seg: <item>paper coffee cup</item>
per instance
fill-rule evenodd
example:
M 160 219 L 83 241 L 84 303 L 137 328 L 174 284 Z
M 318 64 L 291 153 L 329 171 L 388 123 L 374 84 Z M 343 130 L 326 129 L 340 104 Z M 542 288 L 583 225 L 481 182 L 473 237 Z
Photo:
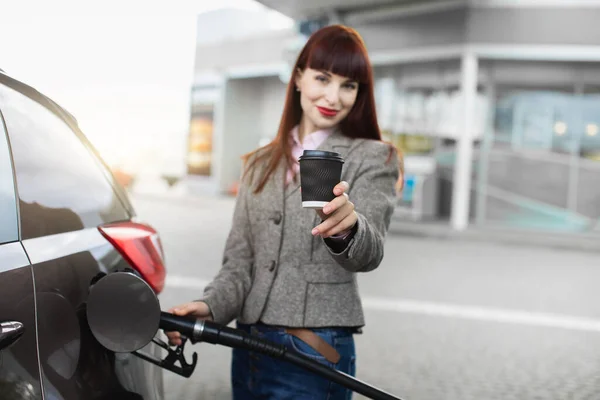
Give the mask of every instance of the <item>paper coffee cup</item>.
M 319 150 L 305 150 L 299 159 L 302 202 L 303 208 L 309 208 L 320 209 L 335 198 L 333 191 L 334 187 L 341 181 L 342 168 L 344 161 L 342 157 L 339 153 Z

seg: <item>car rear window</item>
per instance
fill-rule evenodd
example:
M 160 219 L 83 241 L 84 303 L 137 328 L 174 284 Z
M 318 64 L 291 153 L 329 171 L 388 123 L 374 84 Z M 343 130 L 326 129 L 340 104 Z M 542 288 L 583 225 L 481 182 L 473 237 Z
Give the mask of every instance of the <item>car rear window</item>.
M 79 138 L 64 121 L 39 103 L 11 88 L 0 84 L 0 109 L 4 115 L 14 162 L 19 200 L 22 239 L 26 239 L 66 232 L 97 226 L 104 223 L 128 219 L 128 214 L 113 189 L 101 167 Z
M 16 199 L 14 187 L 14 183 L 8 143 L 3 121 L 0 116 L 0 209 L 0 244 L 16 241 L 18 240 L 18 225 Z

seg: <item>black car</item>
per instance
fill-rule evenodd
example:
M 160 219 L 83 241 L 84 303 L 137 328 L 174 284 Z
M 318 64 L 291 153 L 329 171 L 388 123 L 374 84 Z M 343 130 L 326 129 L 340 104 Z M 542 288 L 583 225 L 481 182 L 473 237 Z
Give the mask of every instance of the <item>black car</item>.
M 138 221 L 125 191 L 118 183 L 78 127 L 76 119 L 54 102 L 34 89 L 0 72 L 0 399 L 141 399 L 154 400 L 163 398 L 162 369 L 131 354 L 115 354 L 102 347 L 90 332 L 86 315 L 86 301 L 90 286 L 98 277 L 116 270 L 133 270 L 147 281 L 158 294 L 162 290 L 165 278 L 162 249 L 157 231 Z M 151 343 L 144 351 L 158 357 L 160 348 Z

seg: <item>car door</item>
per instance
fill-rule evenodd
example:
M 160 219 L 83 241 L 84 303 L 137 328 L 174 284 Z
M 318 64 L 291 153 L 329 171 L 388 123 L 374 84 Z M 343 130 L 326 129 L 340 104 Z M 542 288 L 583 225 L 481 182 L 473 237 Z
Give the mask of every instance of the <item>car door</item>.
M 36 338 L 35 307 L 32 269 L 19 239 L 18 212 L 11 158 L 4 124 L 0 113 L 0 282 L 0 398 L 9 400 L 26 399 L 42 399 L 42 395 Z
M 74 132 L 45 99 L 30 93 L 23 93 L 17 85 L 10 87 L 0 85 L 0 107 L 4 115 L 14 163 L 18 197 L 22 244 L 31 262 L 35 285 L 39 357 L 42 385 L 46 398 L 59 399 L 156 399 L 159 393 L 156 387 L 163 380 L 159 369 L 131 355 L 119 357 L 103 348 L 94 338 L 88 326 L 85 305 L 90 284 L 101 274 L 129 267 L 128 263 L 97 229 L 100 225 L 131 219 L 131 214 L 118 196 L 98 162 Z

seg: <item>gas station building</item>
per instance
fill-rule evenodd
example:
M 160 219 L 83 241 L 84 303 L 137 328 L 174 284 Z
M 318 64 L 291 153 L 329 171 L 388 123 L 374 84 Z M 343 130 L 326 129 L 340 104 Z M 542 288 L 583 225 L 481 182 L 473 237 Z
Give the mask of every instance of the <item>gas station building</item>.
M 459 232 L 470 225 L 571 233 L 600 233 L 600 197 L 600 49 L 600 1 L 569 0 L 444 0 L 398 1 L 382 0 L 259 0 L 265 6 L 291 18 L 294 22 L 284 29 L 260 30 L 267 18 L 264 12 L 239 10 L 221 15 L 223 25 L 246 26 L 248 32 L 214 42 L 198 41 L 192 99 L 187 167 L 189 181 L 215 193 L 227 192 L 236 184 L 241 168 L 241 155 L 269 141 L 276 134 L 291 66 L 310 33 L 327 24 L 341 23 L 356 28 L 366 43 L 375 74 L 375 88 L 379 123 L 385 138 L 401 148 L 405 156 L 406 187 L 399 195 L 395 218 L 417 221 L 442 221 Z M 198 31 L 214 22 L 214 15 L 199 15 Z

